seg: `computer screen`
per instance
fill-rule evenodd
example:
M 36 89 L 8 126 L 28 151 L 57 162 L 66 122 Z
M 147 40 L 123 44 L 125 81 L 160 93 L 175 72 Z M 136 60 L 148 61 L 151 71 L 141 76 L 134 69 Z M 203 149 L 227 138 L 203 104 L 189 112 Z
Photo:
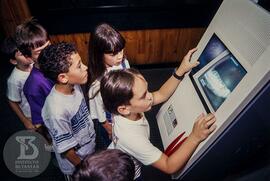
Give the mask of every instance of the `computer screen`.
M 213 34 L 199 58 L 200 65 L 195 68 L 191 71 L 190 76 L 198 94 L 203 102 L 204 106 L 207 107 L 208 112 L 215 111 L 219 108 L 226 99 L 239 83 L 246 74 L 247 72 L 244 68 L 230 51 L 219 38 L 216 34 Z

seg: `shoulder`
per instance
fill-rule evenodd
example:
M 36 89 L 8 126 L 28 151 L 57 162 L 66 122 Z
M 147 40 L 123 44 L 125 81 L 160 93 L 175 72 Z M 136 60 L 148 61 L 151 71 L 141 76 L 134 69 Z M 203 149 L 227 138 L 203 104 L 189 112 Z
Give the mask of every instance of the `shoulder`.
M 44 105 L 45 108 L 45 106 L 52 107 L 56 107 L 62 100 L 61 96 L 58 96 L 58 95 L 55 90 L 54 87 L 53 87 L 51 91 L 46 98 Z M 52 106 L 53 105 L 55 106 Z
M 15 67 L 12 71 L 8 78 L 8 81 L 12 82 L 13 80 L 13 82 L 24 81 L 26 80 L 30 73 L 31 72 L 24 72 L 20 70 Z
M 33 73 L 31 72 L 25 83 L 25 89 L 38 90 L 50 90 L 53 86 L 53 82 L 49 80 L 45 77 L 44 76 L 41 72 L 40 74 L 38 73 Z
M 100 87 L 100 80 L 99 79 L 95 80 L 90 86 L 90 89 L 96 89 Z
M 54 87 L 53 87 L 51 92 L 48 95 L 45 101 L 43 108 L 43 112 L 49 114 L 52 116 L 56 115 L 61 114 L 67 110 L 68 105 L 66 101 L 65 98 L 55 91 Z M 67 105 L 67 106 L 63 106 L 66 105 Z
M 100 81 L 99 80 L 95 80 L 90 86 L 88 93 L 89 97 L 92 97 L 99 91 L 100 87 Z
M 8 78 L 7 81 L 8 84 L 12 84 L 13 82 L 13 84 L 17 81 L 18 77 L 16 74 L 17 74 L 15 70 L 15 68 L 14 68 Z

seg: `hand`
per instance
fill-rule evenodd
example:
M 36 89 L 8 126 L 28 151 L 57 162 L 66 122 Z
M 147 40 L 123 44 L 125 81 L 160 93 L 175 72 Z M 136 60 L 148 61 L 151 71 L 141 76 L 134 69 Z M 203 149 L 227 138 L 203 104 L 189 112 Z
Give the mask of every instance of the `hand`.
M 182 61 L 179 67 L 176 72 L 177 74 L 177 75 L 181 76 L 185 74 L 187 72 L 191 70 L 192 68 L 197 66 L 198 64 L 199 66 L 199 62 L 197 61 L 196 61 L 192 63 L 191 64 L 190 60 L 194 52 L 197 51 L 197 48 L 194 48 L 190 50 L 189 51 L 185 56 Z
M 112 125 L 108 122 L 110 121 L 106 120 L 105 123 L 102 124 L 103 128 L 104 127 L 108 134 L 110 140 L 111 138 L 112 140 Z
M 214 115 L 210 113 L 211 114 L 206 115 L 202 114 L 197 118 L 194 124 L 192 132 L 192 133 L 189 135 L 195 139 L 193 140 L 200 142 L 207 138 L 216 128 L 216 125 L 214 124 L 216 121 L 216 119 Z

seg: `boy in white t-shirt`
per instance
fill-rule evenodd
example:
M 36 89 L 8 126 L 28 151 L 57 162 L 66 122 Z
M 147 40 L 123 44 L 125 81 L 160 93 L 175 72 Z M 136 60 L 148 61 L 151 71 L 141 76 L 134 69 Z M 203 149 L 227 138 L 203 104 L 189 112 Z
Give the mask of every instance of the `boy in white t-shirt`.
M 214 124 L 216 118 L 211 114 L 207 115 L 201 114 L 196 120 L 192 132 L 182 145 L 172 155 L 167 156 L 154 146 L 152 144 L 149 139 L 150 135 L 150 130 L 148 122 L 143 113 L 150 110 L 152 106 L 164 102 L 171 96 L 186 73 L 187 72 L 198 64 L 198 62 L 190 63 L 190 58 L 197 49 L 191 49 L 182 61 L 180 66 L 174 73 L 162 86 L 159 90 L 152 93 L 148 92 L 148 84 L 142 75 L 134 69 L 130 69 L 111 71 L 102 78 L 100 89 L 105 108 L 110 112 L 114 114 L 113 121 L 113 143 L 108 147 L 119 149 L 135 158 L 134 160 L 135 166 L 135 180 L 141 180 L 140 164 L 151 165 L 166 173 L 171 174 L 177 171 L 183 167 L 196 149 L 200 142 L 207 138 L 209 134 L 213 132 L 216 127 Z
M 32 68 L 33 61 L 30 59 L 26 59 L 17 48 L 15 41 L 12 37 L 7 37 L 4 41 L 2 45 L 1 50 L 4 54 L 11 64 L 15 65 L 15 66 L 7 81 L 7 90 L 6 94 L 8 99 L 9 104 L 12 109 L 24 125 L 26 129 L 35 129 L 34 125 L 32 124 L 31 117 L 30 108 L 27 100 L 23 92 L 23 87 L 25 82 L 29 75 Z
M 87 83 L 87 67 L 82 62 L 81 58 L 73 44 L 63 42 L 56 44 L 50 45 L 43 50 L 40 55 L 39 60 L 40 69 L 44 74 L 47 77 L 56 82 L 51 91 L 47 97 L 42 110 L 42 117 L 46 127 L 47 127 L 52 138 L 53 146 L 59 166 L 62 172 L 69 177 L 84 158 L 95 151 L 95 133 L 94 126 L 89 113 L 80 85 Z

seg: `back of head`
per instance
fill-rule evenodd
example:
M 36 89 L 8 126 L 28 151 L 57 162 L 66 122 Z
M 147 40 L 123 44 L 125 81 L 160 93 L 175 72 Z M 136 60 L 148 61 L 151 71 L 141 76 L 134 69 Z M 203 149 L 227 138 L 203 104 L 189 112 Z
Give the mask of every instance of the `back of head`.
M 106 67 L 105 68 L 104 58 L 104 54 L 111 53 L 116 54 L 122 50 L 125 46 L 125 40 L 119 32 L 115 29 L 109 25 L 105 23 L 102 23 L 95 28 L 94 32 L 92 32 L 90 37 L 89 52 L 90 53 L 89 58 L 89 66 L 90 83 L 91 83 L 104 74 Z
M 70 63 L 70 58 L 73 53 L 77 53 L 77 50 L 74 44 L 63 42 L 59 43 L 58 43 L 47 46 L 46 48 L 42 50 L 38 58 L 39 65 L 41 70 L 44 74 L 47 77 L 52 80 L 56 82 L 57 78 L 60 73 L 66 73 L 69 71 Z
M 30 19 L 21 24 L 16 27 L 16 31 L 15 40 L 18 48 L 22 53 L 23 55 L 31 57 L 31 50 L 42 46 L 43 45 L 48 41 L 48 35 L 46 30 L 34 19 Z
M 109 112 L 117 115 L 118 114 L 117 108 L 122 105 L 128 105 L 131 103 L 129 103 L 133 96 L 133 90 L 132 90 L 134 83 L 134 79 L 135 79 L 134 75 L 137 75 L 141 73 L 135 69 L 130 69 L 114 70 L 107 73 L 101 80 L 100 86 L 100 90 L 105 109 Z
M 18 50 L 16 44 L 16 43 L 13 37 L 9 37 L 5 39 L 4 40 L 1 45 L 1 52 L 4 56 L 4 58 L 8 60 L 13 59 L 15 59 L 15 55 Z
M 131 157 L 124 153 L 119 150 L 113 150 L 108 149 L 88 156 L 82 162 L 79 169 L 74 173 L 74 177 L 75 181 L 115 181 L 113 180 L 122 181 L 129 181 L 134 179 L 135 169 L 135 167 Z

